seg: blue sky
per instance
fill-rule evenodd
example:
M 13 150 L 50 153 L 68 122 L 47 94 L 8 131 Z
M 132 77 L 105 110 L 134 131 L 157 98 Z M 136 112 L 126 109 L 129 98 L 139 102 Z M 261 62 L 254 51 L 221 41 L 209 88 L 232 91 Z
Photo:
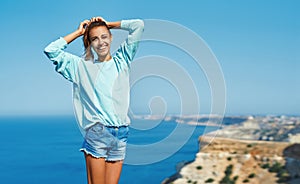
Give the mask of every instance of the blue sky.
M 39 115 L 50 114 L 73 114 L 71 84 L 56 73 L 51 63 L 43 54 L 43 50 L 46 45 L 60 36 L 64 36 L 77 28 L 80 21 L 95 16 L 102 16 L 108 21 L 113 21 L 132 18 L 169 20 L 185 26 L 200 36 L 211 49 L 217 58 L 222 69 L 226 85 L 226 114 L 234 115 L 245 114 L 300 114 L 300 78 L 299 74 L 300 66 L 300 1 L 295 1 L 268 0 L 264 1 L 254 0 L 232 0 L 228 1 L 212 0 L 160 1 L 156 0 L 148 1 L 108 1 L 46 0 L 42 1 L 34 0 L 23 1 L 5 0 L 0 2 L 1 31 L 1 56 L 0 79 L 1 84 L 0 107 L 0 115 L 10 114 L 8 115 L 33 114 Z M 148 101 L 154 96 L 161 96 L 166 101 L 168 113 L 177 113 L 180 109 L 180 100 L 174 87 L 159 78 L 147 78 L 132 88 L 132 110 L 137 113 L 149 113 Z M 196 84 L 201 104 L 201 113 L 209 113 L 211 105 L 210 90 L 204 75 L 200 71 L 194 71 L 191 63 L 178 59 L 176 61 L 184 67 L 190 73 Z M 137 58 L 153 54 L 173 58 L 185 58 L 184 54 L 176 51 L 170 46 L 161 44 L 141 43 Z M 68 47 L 68 51 L 79 55 L 82 54 L 82 44 L 80 38 Z M 122 32 L 114 32 L 117 37 Z M 192 103 L 194 99 L 187 99 Z M 155 103 L 158 107 L 162 103 Z

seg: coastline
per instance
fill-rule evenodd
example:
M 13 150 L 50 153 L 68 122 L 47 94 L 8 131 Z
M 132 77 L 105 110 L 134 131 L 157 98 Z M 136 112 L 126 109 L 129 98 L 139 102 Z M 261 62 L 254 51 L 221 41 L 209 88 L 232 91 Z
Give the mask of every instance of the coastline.
M 187 183 L 219 183 L 226 180 L 236 183 L 293 183 L 300 183 L 300 141 L 299 137 L 300 129 L 300 117 L 272 116 L 255 117 L 249 116 L 245 121 L 239 124 L 229 125 L 223 126 L 222 129 L 200 136 L 198 141 L 201 146 L 193 161 L 186 163 L 173 175 L 167 178 L 162 182 L 163 184 L 172 183 L 176 184 Z M 275 173 L 274 167 L 278 167 Z

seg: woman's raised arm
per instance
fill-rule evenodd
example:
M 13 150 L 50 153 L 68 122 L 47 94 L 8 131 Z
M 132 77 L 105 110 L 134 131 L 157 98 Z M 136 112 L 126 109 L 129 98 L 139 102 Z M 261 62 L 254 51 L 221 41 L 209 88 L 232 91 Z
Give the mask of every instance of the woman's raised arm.
M 84 28 L 91 22 L 88 20 L 83 20 L 85 21 L 81 22 L 77 30 L 65 36 L 64 38 L 68 45 L 70 43 L 77 38 L 83 35 L 84 34 L 86 29 Z

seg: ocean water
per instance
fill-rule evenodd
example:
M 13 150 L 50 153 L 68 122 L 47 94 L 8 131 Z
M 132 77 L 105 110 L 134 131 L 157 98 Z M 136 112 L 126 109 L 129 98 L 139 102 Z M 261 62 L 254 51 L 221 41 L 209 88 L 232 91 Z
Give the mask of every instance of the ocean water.
M 82 152 L 79 152 L 83 139 L 76 122 L 73 116 L 52 116 L 42 117 L 0 117 L 0 139 L 1 143 L 0 150 L 0 183 L 7 184 L 54 184 L 66 183 L 79 184 L 83 184 L 87 183 L 84 157 Z M 199 148 L 197 138 L 204 133 L 205 126 L 196 126 L 191 136 L 180 150 L 166 159 L 155 163 L 144 165 L 124 165 L 119 183 L 122 184 L 159 183 L 176 172 L 176 165 L 181 162 L 190 161 L 195 158 L 195 154 Z M 178 124 L 172 121 L 170 122 L 161 122 L 154 128 L 147 130 L 142 130 L 130 129 L 130 135 L 128 143 L 138 145 L 151 144 L 162 140 L 170 134 Z M 156 154 L 160 154 L 161 150 L 153 150 L 150 155 L 143 155 L 146 157 Z M 128 150 L 127 155 L 134 158 L 136 153 L 132 151 Z M 180 127 L 183 133 L 190 125 Z M 207 127 L 207 131 L 213 131 L 217 127 Z M 151 121 L 140 121 L 132 123 L 151 123 Z

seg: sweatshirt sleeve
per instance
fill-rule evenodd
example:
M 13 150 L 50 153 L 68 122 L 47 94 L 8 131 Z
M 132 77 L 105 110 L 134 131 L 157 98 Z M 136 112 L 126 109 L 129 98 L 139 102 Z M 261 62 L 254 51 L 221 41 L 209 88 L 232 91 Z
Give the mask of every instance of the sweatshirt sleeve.
M 64 50 L 67 46 L 67 42 L 63 39 L 65 38 L 60 37 L 59 39 L 49 44 L 44 50 L 44 52 L 47 56 L 53 63 L 55 66 L 56 64 L 55 70 L 63 76 L 63 77 L 72 82 L 75 83 L 77 82 L 77 76 L 78 62 L 82 59 L 79 57 L 71 54 L 64 51 Z
M 142 20 L 138 19 L 135 19 L 131 20 L 122 20 L 121 23 L 121 29 L 126 30 L 129 32 L 127 39 L 122 43 L 116 53 L 116 55 L 119 59 L 120 58 L 126 62 L 128 66 L 129 66 L 135 55 L 137 51 L 138 45 L 141 38 L 142 34 L 144 30 L 144 23 Z

